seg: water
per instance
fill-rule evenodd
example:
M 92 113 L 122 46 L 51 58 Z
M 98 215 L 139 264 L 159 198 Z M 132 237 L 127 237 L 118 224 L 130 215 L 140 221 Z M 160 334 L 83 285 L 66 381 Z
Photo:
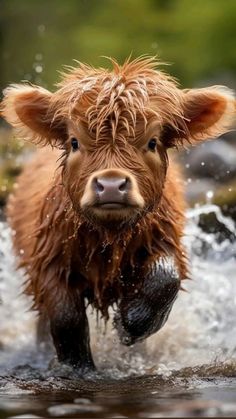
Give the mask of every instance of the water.
M 30 302 L 21 292 L 23 272 L 15 272 L 15 261 L 12 253 L 9 228 L 5 222 L 0 222 L 0 293 L 2 301 L 0 307 L 0 418 L 53 417 L 79 418 L 92 417 L 198 417 L 236 417 L 236 283 L 235 279 L 236 229 L 232 220 L 223 216 L 218 207 L 208 205 L 188 211 L 188 220 L 185 239 L 192 265 L 192 280 L 184 283 L 185 292 L 180 293 L 167 323 L 163 329 L 144 343 L 128 348 L 120 345 L 116 334 L 109 323 L 106 333 L 102 322 L 97 329 L 95 317 L 88 308 L 92 333 L 92 348 L 98 371 L 96 375 L 88 376 L 83 380 L 73 375 L 71 370 L 58 368 L 58 373 L 47 366 L 54 355 L 52 350 L 37 349 L 35 342 L 35 331 L 36 315 L 29 310 Z M 214 221 L 218 231 L 205 232 L 203 219 L 210 216 Z

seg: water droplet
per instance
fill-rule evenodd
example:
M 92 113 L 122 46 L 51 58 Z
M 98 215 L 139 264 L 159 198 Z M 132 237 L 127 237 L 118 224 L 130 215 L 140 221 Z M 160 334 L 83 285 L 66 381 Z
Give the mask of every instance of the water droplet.
M 211 200 L 213 198 L 214 194 L 215 193 L 211 190 L 210 190 L 206 192 L 206 196 L 207 200 Z
M 37 53 L 35 56 L 35 58 L 37 61 L 41 61 L 43 59 L 43 55 L 41 53 Z
M 45 25 L 44 24 L 40 24 L 37 29 L 38 29 L 38 33 L 41 35 L 44 34 L 45 30 Z
M 41 73 L 43 70 L 43 69 L 42 65 L 39 64 L 35 66 L 35 70 L 37 73 Z

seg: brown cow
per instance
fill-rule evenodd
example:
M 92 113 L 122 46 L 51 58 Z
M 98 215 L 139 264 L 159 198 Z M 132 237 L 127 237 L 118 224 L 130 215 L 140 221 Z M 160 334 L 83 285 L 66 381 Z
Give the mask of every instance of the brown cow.
M 64 74 L 56 92 L 52 93 L 40 87 L 28 85 L 14 85 L 6 89 L 2 108 L 3 114 L 7 121 L 15 127 L 22 138 L 45 147 L 25 169 L 19 179 L 17 188 L 8 205 L 9 222 L 14 232 L 14 246 L 27 275 L 26 292 L 34 297 L 34 306 L 41 314 L 49 317 L 51 331 L 59 361 L 69 364 L 83 371 L 94 368 L 89 341 L 89 329 L 85 309 L 85 301 L 101 312 L 104 318 L 108 319 L 108 307 L 115 304 L 114 324 L 118 330 L 122 343 L 129 345 L 148 336 L 161 328 L 166 321 L 183 279 L 187 277 L 186 258 L 181 242 L 184 223 L 182 185 L 178 171 L 172 162 L 169 168 L 167 149 L 220 135 L 229 129 L 234 112 L 234 98 L 232 92 L 219 86 L 184 91 L 179 89 L 173 79 L 155 68 L 158 64 L 154 58 L 143 57 L 133 61 L 127 60 L 121 67 L 112 59 L 113 70 L 97 69 L 81 64 Z

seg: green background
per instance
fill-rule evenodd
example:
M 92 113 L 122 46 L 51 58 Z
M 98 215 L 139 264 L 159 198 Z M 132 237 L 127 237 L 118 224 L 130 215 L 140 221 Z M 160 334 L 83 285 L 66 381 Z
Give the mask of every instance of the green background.
M 0 79 L 1 89 L 10 83 L 28 80 L 52 89 L 59 76 L 58 72 L 64 64 L 72 65 L 74 58 L 94 65 L 107 66 L 108 64 L 101 56 L 112 56 L 121 62 L 131 53 L 135 57 L 142 54 L 159 55 L 161 60 L 171 64 L 166 70 L 178 78 L 184 87 L 217 83 L 235 86 L 236 60 L 236 0 L 0 0 L 0 46 L 1 50 Z

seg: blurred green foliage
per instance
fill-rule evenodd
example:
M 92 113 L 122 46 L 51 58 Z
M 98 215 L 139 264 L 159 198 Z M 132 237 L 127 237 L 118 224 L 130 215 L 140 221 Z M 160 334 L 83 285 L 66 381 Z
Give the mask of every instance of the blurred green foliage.
M 236 71 L 236 0 L 231 0 L 0 0 L 0 46 L 1 50 L 0 79 L 1 87 L 25 79 L 51 88 L 58 79 L 57 70 L 61 69 L 63 64 L 71 65 L 75 59 L 102 66 L 109 65 L 100 56 L 112 56 L 122 62 L 132 51 L 133 56 L 144 54 L 158 54 L 163 61 L 173 64 L 167 70 L 178 78 L 185 87 L 207 81 L 220 82 L 233 85 Z

